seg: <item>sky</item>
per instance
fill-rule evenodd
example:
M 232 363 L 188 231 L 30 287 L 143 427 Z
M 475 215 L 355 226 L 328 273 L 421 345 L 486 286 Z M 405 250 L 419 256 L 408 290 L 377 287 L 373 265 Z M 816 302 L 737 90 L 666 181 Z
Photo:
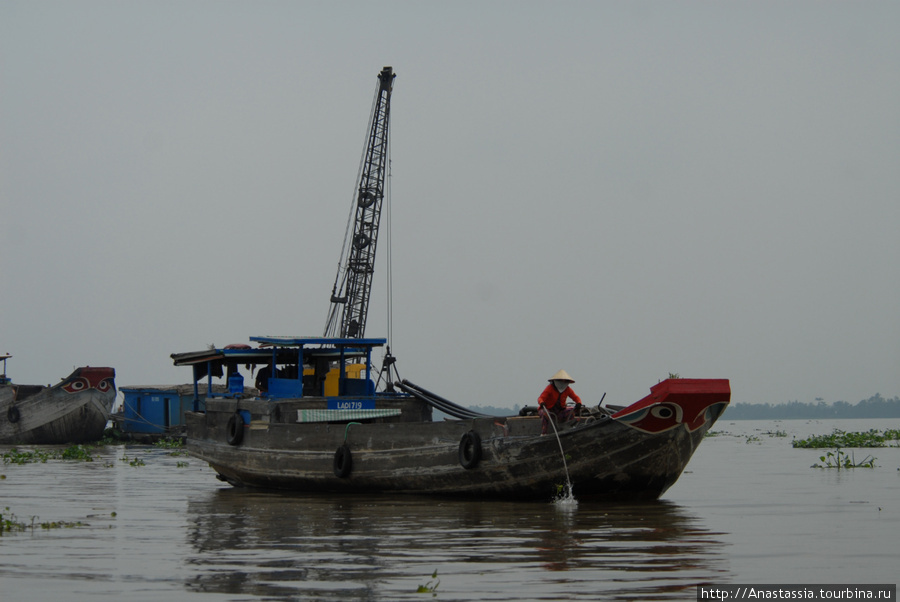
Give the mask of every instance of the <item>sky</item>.
M 261 335 L 320 336 L 324 329 L 379 71 L 388 64 L 397 72 L 391 106 L 390 208 L 383 220 L 366 336 L 389 337 L 401 376 L 461 404 L 512 407 L 533 404 L 549 377 L 563 367 L 585 402 L 627 405 L 668 376 L 730 379 L 733 403 L 847 402 L 900 395 L 900 24 L 900 2 L 630 2 L 516 1 L 398 2 L 70 1 L 3 0 L 0 4 L 0 353 L 10 353 L 7 375 L 21 384 L 53 384 L 80 365 L 113 366 L 119 387 L 189 382 L 190 369 L 173 367 L 170 354 L 242 342 Z

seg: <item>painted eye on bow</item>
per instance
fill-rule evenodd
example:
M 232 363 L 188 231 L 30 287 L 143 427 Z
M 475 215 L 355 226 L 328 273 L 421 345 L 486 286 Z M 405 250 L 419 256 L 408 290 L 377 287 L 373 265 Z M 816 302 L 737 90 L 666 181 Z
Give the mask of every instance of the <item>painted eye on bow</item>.
M 668 419 L 674 417 L 674 411 L 670 407 L 666 406 L 658 406 L 651 409 L 651 415 L 657 418 L 664 419 Z
M 84 390 L 89 388 L 89 384 L 87 380 L 83 378 L 76 378 L 62 387 L 68 392 L 72 393 Z
M 110 384 L 108 380 L 103 380 L 96 387 L 99 391 L 104 392 L 108 391 L 110 387 Z

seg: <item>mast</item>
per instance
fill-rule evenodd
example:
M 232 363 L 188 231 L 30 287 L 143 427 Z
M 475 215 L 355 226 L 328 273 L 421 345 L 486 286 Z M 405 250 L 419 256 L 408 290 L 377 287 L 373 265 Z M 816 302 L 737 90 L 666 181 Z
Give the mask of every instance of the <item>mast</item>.
M 368 141 L 365 148 L 354 203 L 337 273 L 331 296 L 331 303 L 324 336 L 338 336 L 342 338 L 362 338 L 364 334 L 373 275 L 379 225 L 385 189 L 385 178 L 388 150 L 390 103 L 393 80 L 396 75 L 390 66 L 385 66 L 379 75 L 370 122 Z

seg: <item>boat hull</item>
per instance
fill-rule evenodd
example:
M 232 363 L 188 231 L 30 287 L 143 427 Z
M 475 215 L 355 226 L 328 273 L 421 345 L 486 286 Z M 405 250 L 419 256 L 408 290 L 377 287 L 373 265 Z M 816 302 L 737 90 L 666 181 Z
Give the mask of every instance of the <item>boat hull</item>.
M 0 387 L 0 444 L 56 444 L 81 443 L 99 440 L 103 435 L 116 397 L 115 372 L 112 368 L 81 367 L 75 370 L 70 376 L 51 387 L 6 384 Z
M 678 479 L 703 437 L 727 405 L 728 395 L 711 395 L 694 409 L 691 421 L 654 426 L 654 432 L 631 425 L 625 420 L 601 414 L 561 425 L 557 434 L 542 435 L 539 417 L 495 417 L 437 422 L 301 423 L 293 421 L 293 406 L 286 410 L 283 403 L 258 400 L 207 400 L 206 413 L 187 413 L 187 452 L 208 462 L 226 482 L 243 487 L 333 493 L 399 493 L 516 499 L 549 499 L 557 496 L 569 481 L 579 499 L 657 499 Z M 236 444 L 232 416 L 239 410 L 249 417 Z M 470 441 L 475 432 L 480 454 L 460 450 L 465 438 Z M 651 406 L 646 404 L 636 409 L 640 412 Z

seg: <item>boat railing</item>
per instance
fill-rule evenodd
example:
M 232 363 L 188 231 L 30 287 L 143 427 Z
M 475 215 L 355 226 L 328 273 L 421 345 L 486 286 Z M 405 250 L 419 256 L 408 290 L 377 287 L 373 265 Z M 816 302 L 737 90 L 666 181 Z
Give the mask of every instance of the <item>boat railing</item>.
M 2 374 L 0 374 L 0 385 L 7 385 L 11 384 L 11 379 L 8 378 L 6 374 L 6 361 L 13 356 L 8 354 L 4 354 L 0 356 L 0 361 L 2 361 Z

